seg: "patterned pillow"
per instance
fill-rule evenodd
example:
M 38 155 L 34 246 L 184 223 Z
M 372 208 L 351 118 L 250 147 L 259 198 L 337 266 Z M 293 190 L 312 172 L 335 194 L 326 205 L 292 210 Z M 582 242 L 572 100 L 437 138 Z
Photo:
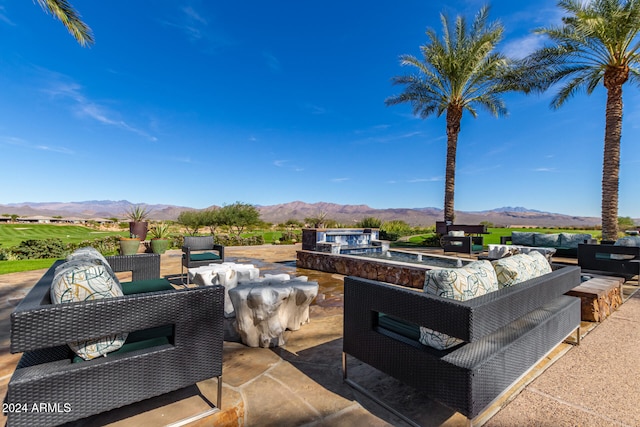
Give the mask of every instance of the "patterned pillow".
M 560 235 L 556 233 L 557 234 L 551 234 L 535 233 L 534 236 L 534 246 L 545 247 L 560 247 Z
M 464 301 L 493 291 L 498 290 L 498 280 L 490 262 L 482 260 L 471 263 L 462 268 L 446 269 L 436 269 L 427 271 L 424 288 L 425 292 L 431 294 L 460 301 Z M 420 343 L 442 350 L 458 345 L 462 340 L 425 327 L 420 327 Z
M 109 273 L 104 265 L 81 259 L 67 262 L 57 268 L 51 287 L 51 299 L 53 303 L 63 303 L 83 301 L 123 296 L 122 289 Z M 127 333 L 121 333 L 99 338 L 69 343 L 69 347 L 79 356 L 86 360 L 89 360 L 120 348 L 126 339 Z
M 512 244 L 517 245 L 530 246 L 534 246 L 534 232 L 521 232 L 513 231 L 511 236 Z
M 640 246 L 640 236 L 625 236 L 625 237 L 617 239 L 614 245 L 621 246 L 633 247 L 634 246 Z
M 98 250 L 92 247 L 84 247 L 78 249 L 72 253 L 67 256 L 66 260 L 69 261 L 84 260 L 93 263 L 97 265 L 103 265 L 107 271 L 112 277 L 119 287 L 122 288 L 120 283 L 118 279 L 107 260 Z M 60 268 L 61 266 L 57 267 Z
M 560 247 L 567 248 L 572 248 L 577 249 L 579 244 L 585 243 L 585 240 L 589 240 L 592 238 L 591 234 L 566 233 L 565 233 L 560 233 Z
M 492 262 L 494 268 L 497 276 L 500 288 L 508 287 L 542 275 L 551 272 L 551 268 L 545 257 L 537 251 L 532 251 L 528 254 L 520 254 L 497 260 Z
M 532 269 L 534 273 L 533 277 L 539 277 L 545 274 L 551 273 L 552 269 L 550 264 L 546 257 L 542 253 L 535 251 L 531 251 L 527 254 L 531 259 L 532 265 Z

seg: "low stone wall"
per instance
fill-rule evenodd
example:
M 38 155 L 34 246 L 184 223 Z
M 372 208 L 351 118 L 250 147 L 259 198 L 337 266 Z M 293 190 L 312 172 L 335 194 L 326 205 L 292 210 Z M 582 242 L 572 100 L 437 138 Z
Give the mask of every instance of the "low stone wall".
M 297 252 L 297 267 L 364 278 L 421 289 L 423 288 L 425 277 L 425 272 L 431 269 L 429 266 L 372 259 L 347 255 L 337 255 L 303 250 Z

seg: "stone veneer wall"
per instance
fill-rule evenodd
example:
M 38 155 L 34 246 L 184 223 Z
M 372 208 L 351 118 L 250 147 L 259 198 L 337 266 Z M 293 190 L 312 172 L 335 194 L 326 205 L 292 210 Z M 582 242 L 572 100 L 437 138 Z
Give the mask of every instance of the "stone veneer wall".
M 410 265 L 406 263 L 391 262 L 346 255 L 334 255 L 326 253 L 302 250 L 297 252 L 297 267 L 365 278 L 414 288 L 423 289 L 425 277 L 425 272 L 432 268 L 422 265 Z

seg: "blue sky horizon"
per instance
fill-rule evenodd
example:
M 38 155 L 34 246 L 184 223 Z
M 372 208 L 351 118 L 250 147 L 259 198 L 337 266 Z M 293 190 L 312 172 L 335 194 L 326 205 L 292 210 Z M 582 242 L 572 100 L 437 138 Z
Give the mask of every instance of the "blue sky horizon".
M 94 32 L 95 46 L 82 49 L 59 22 L 43 12 L 37 3 L 0 1 L 0 33 L 2 40 L 0 63 L 0 149 L 2 153 L 0 204 L 31 202 L 75 202 L 91 200 L 128 200 L 134 203 L 167 204 L 197 208 L 243 202 L 266 206 L 295 201 L 364 205 L 376 208 L 443 207 L 446 137 L 444 116 L 422 120 L 413 116 L 409 106 L 386 107 L 383 101 L 403 88 L 391 85 L 391 77 L 412 71 L 398 65 L 401 54 L 419 55 L 427 26 L 441 34 L 440 13 L 466 16 L 469 21 L 485 2 L 474 0 L 427 2 L 408 0 L 399 6 L 390 2 L 261 2 L 225 3 L 156 1 L 152 7 L 116 0 L 110 2 L 70 1 Z M 590 97 L 581 92 L 556 111 L 548 107 L 554 92 L 537 95 L 508 94 L 504 98 L 510 114 L 499 119 L 481 110 L 476 119 L 465 113 L 458 142 L 455 210 L 481 211 L 510 206 L 580 216 L 600 216 L 606 90 L 601 85 Z M 490 19 L 502 22 L 506 32 L 498 50 L 520 58 L 545 42 L 531 30 L 559 23 L 562 16 L 554 1 L 526 2 L 491 1 Z M 624 111 L 621 148 L 619 216 L 640 217 L 636 172 L 640 161 L 640 91 L 628 83 L 623 88 Z

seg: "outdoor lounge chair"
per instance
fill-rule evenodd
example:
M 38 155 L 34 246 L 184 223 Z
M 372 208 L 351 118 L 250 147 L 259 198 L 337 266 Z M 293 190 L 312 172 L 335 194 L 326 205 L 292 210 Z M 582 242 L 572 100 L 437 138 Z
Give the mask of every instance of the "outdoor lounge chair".
M 610 244 L 578 244 L 578 265 L 584 270 L 609 273 L 623 276 L 628 279 L 640 274 L 640 247 L 634 246 L 622 246 Z
M 453 252 L 470 254 L 475 253 L 479 253 L 483 251 L 483 236 L 452 236 L 446 235 L 441 237 L 442 239 L 444 252 Z
M 156 254 L 106 257 L 113 271 L 132 271 L 133 282 L 121 284 L 125 296 L 58 304 L 51 303 L 50 290 L 56 267 L 64 261 L 56 261 L 11 314 L 11 353 L 24 352 L 9 383 L 5 403 L 10 404 L 49 405 L 43 410 L 13 411 L 8 413 L 7 426 L 57 425 L 87 417 L 193 385 L 200 381 L 218 376 L 218 389 L 217 412 L 221 403 L 224 288 L 220 285 L 176 290 L 165 279 L 159 279 L 161 257 Z M 127 341 L 120 350 L 89 360 L 79 360 L 68 347 L 67 343 L 123 332 L 128 332 Z
M 220 263 L 224 262 L 224 246 L 215 244 L 213 235 L 208 236 L 185 236 L 182 248 L 182 259 L 181 276 L 184 284 L 184 268 L 192 268 L 204 266 L 214 263 Z M 189 276 L 187 271 L 186 280 L 186 284 L 189 285 Z

